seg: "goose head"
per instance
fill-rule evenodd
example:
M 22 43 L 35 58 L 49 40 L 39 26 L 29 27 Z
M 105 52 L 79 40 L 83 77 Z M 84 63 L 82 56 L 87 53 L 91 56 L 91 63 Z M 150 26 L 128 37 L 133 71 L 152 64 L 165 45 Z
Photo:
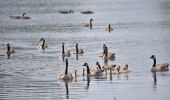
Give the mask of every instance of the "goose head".
M 85 63 L 81 66 L 88 66 L 88 63 Z
M 42 41 L 46 39 L 42 38 L 39 40 Z
M 90 74 L 90 69 L 88 65 L 88 63 L 85 63 L 81 66 L 86 66 L 87 68 L 87 75 Z
M 7 48 L 10 47 L 10 44 L 8 43 L 6 44 Z
M 22 15 L 24 17 L 26 15 L 25 11 Z
M 7 51 L 10 51 L 10 44 L 8 43 L 6 44 L 7 48 Z
M 95 20 L 91 18 L 90 21 L 91 22 Z
M 153 55 L 149 58 L 153 59 L 156 59 L 155 55 Z
M 65 54 L 64 49 L 64 47 L 65 43 L 63 41 L 62 43 L 62 54 L 64 55 Z
M 96 66 L 97 65 L 100 70 L 101 68 L 101 67 L 99 63 L 100 62 L 96 62 Z
M 155 55 L 153 55 L 149 58 L 153 59 L 154 62 L 152 67 L 156 67 L 156 59 Z

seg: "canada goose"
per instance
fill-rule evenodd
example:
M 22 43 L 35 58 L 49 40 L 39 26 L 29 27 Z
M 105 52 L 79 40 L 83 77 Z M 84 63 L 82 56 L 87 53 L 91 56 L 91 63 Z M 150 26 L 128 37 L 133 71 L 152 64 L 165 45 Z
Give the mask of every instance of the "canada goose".
M 9 43 L 7 43 L 6 46 L 7 46 L 5 52 L 5 53 L 7 56 L 7 58 L 10 58 L 10 55 L 14 53 L 15 53 L 14 49 L 11 48 Z
M 100 53 L 99 57 L 103 57 L 105 59 L 109 59 L 114 60 L 115 58 L 115 53 L 109 52 L 108 53 L 108 49 L 106 45 L 107 44 L 103 44 L 103 52 Z
M 88 11 L 83 11 L 80 13 L 85 14 L 93 14 L 95 12 L 91 11 L 87 10 Z
M 99 57 L 103 57 L 106 51 L 105 50 L 106 44 L 103 44 L 103 52 L 100 52 Z M 107 60 L 106 62 L 108 62 Z
M 123 69 L 123 73 L 128 73 L 133 71 L 128 68 L 128 64 L 126 64 Z
M 27 14 L 25 13 L 23 13 L 22 16 L 10 16 L 12 20 L 13 19 L 32 19 L 28 16 L 24 16 Z
M 122 73 L 121 66 L 118 66 L 117 69 L 117 74 L 118 74 Z
M 73 75 L 70 73 L 68 73 L 68 59 L 66 59 L 65 62 L 66 62 L 66 66 L 65 73 L 61 74 L 59 79 L 67 81 L 69 81 L 73 79 Z
M 93 19 L 90 19 L 90 22 L 83 23 L 84 25 L 84 27 L 90 27 L 91 30 L 92 28 L 92 23 Z
M 111 24 L 108 24 L 108 28 L 107 26 L 106 31 L 110 32 L 113 31 L 113 27 L 112 29 Z
M 87 70 L 87 76 L 98 76 L 103 75 L 103 71 L 102 71 L 99 69 L 91 71 L 90 70 L 90 69 L 87 63 L 83 63 L 85 64 L 81 66 L 86 66 Z
M 62 42 L 62 57 L 70 57 L 71 55 L 70 50 L 65 50 L 64 45 L 66 44 Z
M 59 13 L 64 14 L 71 14 L 75 12 L 73 10 L 69 10 L 61 11 L 60 9 Z
M 116 68 L 116 65 L 110 64 L 112 65 L 104 65 L 102 68 L 107 71 L 108 70 L 112 70 L 113 72 Z
M 78 48 L 78 43 L 76 43 L 76 54 L 83 54 L 84 52 L 82 48 Z
M 46 43 L 45 42 L 45 38 L 41 38 L 39 41 L 37 48 L 39 48 L 43 50 L 44 50 L 48 47 Z
M 96 62 L 96 64 L 98 67 L 98 71 L 104 72 L 104 69 L 102 69 L 99 63 L 100 62 Z
M 169 71 L 169 67 L 168 69 L 169 65 L 168 63 L 160 64 L 156 64 L 156 59 L 155 55 L 153 55 L 149 58 L 153 59 L 154 62 L 152 68 L 151 67 L 151 72 L 155 72 L 164 71 Z
M 32 19 L 28 16 L 24 16 L 27 14 L 25 13 L 23 13 L 22 18 L 23 19 Z

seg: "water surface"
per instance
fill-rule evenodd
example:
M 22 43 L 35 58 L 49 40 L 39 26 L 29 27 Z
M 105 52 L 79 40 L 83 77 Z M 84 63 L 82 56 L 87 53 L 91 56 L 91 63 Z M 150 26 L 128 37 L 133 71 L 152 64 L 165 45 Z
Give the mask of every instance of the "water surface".
M 153 82 L 152 74 L 150 71 L 153 61 L 149 58 L 152 54 L 156 55 L 158 63 L 170 63 L 170 20 L 170 2 L 167 0 L 92 0 L 37 0 L 39 1 L 32 0 L 1 0 L 0 3 L 0 78 L 0 99 L 7 100 L 15 99 L 16 100 L 28 100 L 32 99 L 47 100 L 62 100 L 66 99 L 75 100 L 101 100 L 105 99 L 112 100 L 170 100 L 169 90 L 170 92 L 170 72 L 165 72 L 157 73 L 157 79 L 158 81 L 156 85 Z M 65 42 L 67 48 L 71 49 L 71 53 L 75 52 L 75 43 L 79 42 L 79 47 L 84 48 L 85 53 L 83 56 L 79 56 L 79 60 L 76 60 L 76 57 L 73 53 L 69 60 L 69 71 L 74 73 L 76 69 L 80 75 L 84 67 L 81 65 L 85 62 L 89 63 L 89 65 L 92 69 L 96 68 L 95 62 L 99 61 L 102 65 L 104 60 L 98 57 L 98 53 L 102 50 L 102 46 L 104 43 L 108 45 L 109 50 L 116 53 L 116 59 L 113 61 L 108 61 L 109 64 L 115 64 L 123 66 L 128 63 L 133 72 L 128 74 L 112 75 L 112 77 L 105 75 L 101 78 L 97 79 L 92 77 L 89 80 L 87 77 L 79 76 L 70 83 L 65 83 L 59 80 L 59 76 L 65 69 L 65 64 L 58 55 L 61 51 L 61 42 Z M 10 43 L 17 53 L 11 56 L 11 59 L 7 59 L 3 56 L 6 43 Z M 36 48 L 37 42 L 42 37 L 46 38 L 49 47 L 44 52 Z M 22 15 L 23 11 L 32 18 L 29 20 L 11 20 L 9 16 L 16 15 Z M 83 26 L 83 22 L 89 21 L 90 17 L 94 19 L 93 24 L 93 31 Z M 60 14 L 58 10 L 73 10 L 74 14 Z M 80 14 L 80 12 L 85 10 L 92 10 L 95 14 L 87 15 Z M 109 23 L 111 24 L 114 29 L 110 34 L 105 29 Z M 68 92 L 66 91 L 66 87 L 68 87 Z

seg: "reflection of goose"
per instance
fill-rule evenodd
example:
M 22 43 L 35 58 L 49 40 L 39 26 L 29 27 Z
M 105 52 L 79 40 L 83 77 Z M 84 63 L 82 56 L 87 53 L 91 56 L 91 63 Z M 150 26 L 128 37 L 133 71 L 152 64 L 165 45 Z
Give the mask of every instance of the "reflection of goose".
M 111 25 L 110 23 L 106 29 L 106 31 L 110 32 L 113 31 L 113 27 L 112 29 Z
M 10 16 L 12 20 L 13 19 L 32 19 L 28 16 L 24 16 L 27 14 L 25 13 L 23 13 L 22 16 Z
M 87 76 L 87 84 L 86 89 L 89 89 L 90 83 L 90 78 L 91 77 Z
M 149 58 L 153 59 L 154 62 L 152 67 L 151 70 L 152 72 L 161 71 L 168 71 L 169 70 L 168 66 L 169 68 L 169 64 L 168 63 L 160 64 L 156 64 L 156 59 L 155 55 L 153 55 Z
M 93 14 L 95 12 L 91 11 L 87 10 L 89 11 L 83 11 L 80 13 L 85 14 Z
M 72 81 L 73 77 L 74 76 L 70 73 L 68 73 L 68 59 L 66 59 L 66 66 L 65 73 L 64 73 L 60 75 L 60 79 L 64 81 Z
M 69 99 L 69 91 L 68 86 L 68 82 L 65 82 L 66 92 L 66 98 Z
M 43 50 L 44 50 L 48 47 L 46 43 L 45 42 L 45 38 L 41 38 L 38 44 L 37 48 L 39 48 Z
M 14 49 L 11 48 L 9 43 L 7 43 L 6 47 L 7 45 L 5 52 L 5 53 L 7 56 L 7 58 L 10 58 L 10 55 L 14 53 L 15 53 Z
M 72 10 L 68 10 L 62 11 L 60 9 L 59 13 L 64 14 L 71 14 L 75 11 Z
M 84 52 L 82 48 L 78 48 L 78 43 L 76 43 L 76 54 L 83 54 Z
M 103 75 L 104 70 L 99 70 L 101 69 L 97 70 L 99 69 L 90 71 L 90 69 L 87 63 L 83 63 L 85 64 L 81 66 L 86 66 L 87 70 L 87 76 L 98 76 Z
M 88 22 L 83 23 L 84 25 L 84 27 L 90 27 L 91 30 L 92 28 L 92 23 L 93 19 L 89 19 L 91 20 Z

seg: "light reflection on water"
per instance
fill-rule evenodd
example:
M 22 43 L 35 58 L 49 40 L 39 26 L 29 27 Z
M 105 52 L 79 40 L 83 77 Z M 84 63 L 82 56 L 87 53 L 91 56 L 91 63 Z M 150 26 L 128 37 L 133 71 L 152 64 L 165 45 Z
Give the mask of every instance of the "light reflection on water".
M 42 0 L 37 2 L 30 0 L 1 0 L 0 3 L 0 77 L 0 99 L 29 99 L 52 99 L 89 100 L 101 100 L 105 99 L 114 100 L 142 100 L 146 99 L 163 100 L 169 100 L 170 83 L 169 79 L 170 75 L 169 72 L 157 73 L 157 85 L 154 84 L 152 74 L 150 71 L 153 61 L 148 58 L 153 54 L 155 54 L 157 58 L 157 62 L 161 63 L 170 61 L 170 52 L 169 29 L 170 25 L 169 20 L 169 8 L 167 0 L 149 0 L 151 1 L 143 0 L 138 1 L 132 0 L 102 0 L 94 1 L 88 0 L 84 1 L 76 0 L 72 1 L 64 0 Z M 98 57 L 104 43 L 106 43 L 111 51 L 116 52 L 116 59 L 107 62 L 110 64 L 115 64 L 123 66 L 128 63 L 130 68 L 132 68 L 133 72 L 128 74 L 113 75 L 105 74 L 101 77 L 97 78 L 92 77 L 82 76 L 83 63 L 87 62 L 92 69 L 96 68 L 95 62 L 98 61 L 102 64 L 104 63 L 103 59 Z M 70 49 L 72 53 L 69 59 L 69 71 L 73 73 L 76 69 L 78 72 L 78 77 L 71 82 L 65 83 L 59 80 L 59 76 L 65 69 L 65 62 L 62 61 L 59 55 L 61 51 L 61 42 L 65 42 L 65 46 Z M 16 50 L 15 54 L 11 56 L 11 60 L 4 57 L 4 48 L 6 43 L 10 43 L 12 47 Z M 49 47 L 45 51 L 39 50 L 36 47 L 38 40 L 43 37 L 46 38 Z M 33 19 L 27 20 L 11 20 L 8 16 L 15 15 L 20 15 L 24 12 Z M 80 47 L 84 49 L 85 53 L 76 60 L 75 49 L 75 45 L 78 41 Z M 93 30 L 83 27 L 82 23 L 89 20 L 90 18 L 94 18 L 93 26 Z M 60 10 L 67 10 L 69 9 L 74 10 L 74 14 L 61 14 L 57 12 Z M 109 22 L 114 29 L 110 34 L 104 30 L 107 26 Z M 91 10 L 95 13 L 91 15 L 84 15 L 79 12 L 85 10 Z

